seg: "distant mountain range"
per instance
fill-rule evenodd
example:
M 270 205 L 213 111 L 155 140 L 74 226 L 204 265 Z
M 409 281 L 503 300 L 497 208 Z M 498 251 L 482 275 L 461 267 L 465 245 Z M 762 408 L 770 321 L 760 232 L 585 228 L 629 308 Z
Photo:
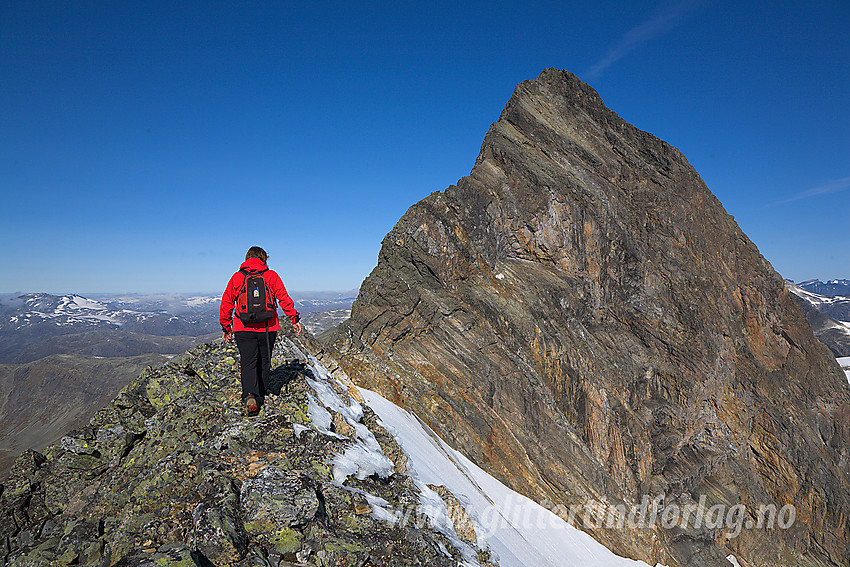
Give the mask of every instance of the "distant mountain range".
M 814 292 L 809 289 L 830 289 L 823 286 L 837 286 L 834 282 L 850 282 L 846 280 L 832 280 L 826 284 L 814 279 L 797 284 L 786 280 L 786 287 L 791 291 L 798 303 L 802 308 L 817 338 L 829 348 L 836 357 L 850 357 L 850 297 L 837 295 L 833 296 L 827 296 Z
M 148 353 L 173 354 L 182 352 L 209 336 L 220 333 L 218 318 L 220 295 L 113 295 L 90 298 L 75 294 L 56 295 L 43 293 L 0 295 L 0 363 L 26 363 L 54 354 L 72 353 L 106 357 L 139 355 Z M 343 310 L 350 309 L 356 291 L 340 292 L 294 292 L 292 295 L 309 331 L 318 333 L 336 324 L 346 316 Z M 332 310 L 336 316 L 314 316 Z
M 805 289 L 823 296 L 831 297 L 836 296 L 850 296 L 850 279 L 834 279 L 823 282 L 818 279 L 812 279 L 795 284 Z
M 826 283 L 814 279 L 794 285 L 799 289 L 793 290 L 796 295 L 805 299 L 819 311 L 828 315 L 834 319 L 841 321 L 850 321 L 850 280 L 832 280 Z M 845 289 L 841 284 L 832 282 L 849 282 Z M 843 289 L 843 293 L 836 293 L 839 289 Z
M 211 297 L 189 297 L 172 301 L 170 311 L 151 305 L 144 299 L 135 302 L 123 297 L 96 300 L 73 294 L 57 295 L 42 293 L 0 296 L 0 363 L 28 363 L 53 354 L 71 353 L 105 357 L 138 355 L 147 353 L 174 354 L 181 352 L 197 343 L 198 338 L 218 331 L 217 302 Z

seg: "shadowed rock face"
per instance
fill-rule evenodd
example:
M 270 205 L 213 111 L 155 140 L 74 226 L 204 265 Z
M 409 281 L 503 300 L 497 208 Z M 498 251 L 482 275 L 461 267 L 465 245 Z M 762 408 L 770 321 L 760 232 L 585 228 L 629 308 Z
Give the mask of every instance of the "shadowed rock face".
M 632 505 L 647 496 L 682 506 L 705 497 L 706 506 L 744 504 L 752 514 L 759 505 L 795 505 L 796 520 L 790 529 L 745 529 L 735 538 L 721 527 L 610 529 L 597 526 L 582 512 L 585 528 L 622 555 L 673 565 L 724 565 L 726 554 L 735 553 L 743 565 L 848 565 L 850 395 L 845 378 L 827 349 L 814 339 L 810 326 L 778 276 L 676 148 L 630 125 L 606 108 L 596 92 L 567 72 L 546 69 L 537 79 L 521 83 L 487 134 L 471 175 L 413 205 L 386 237 L 375 269 L 363 284 L 349 320 L 336 331 L 332 349 L 346 373 L 419 415 L 448 441 L 513 488 L 533 498 L 567 506 L 590 499 Z

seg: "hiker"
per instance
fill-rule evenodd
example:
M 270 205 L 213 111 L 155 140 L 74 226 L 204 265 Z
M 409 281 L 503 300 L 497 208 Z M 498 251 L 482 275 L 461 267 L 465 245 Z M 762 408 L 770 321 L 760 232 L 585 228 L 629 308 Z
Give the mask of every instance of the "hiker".
M 278 303 L 292 323 L 296 336 L 300 336 L 302 328 L 293 301 L 289 296 L 279 275 L 267 266 L 268 255 L 262 247 L 252 246 L 248 251 L 240 268 L 230 279 L 221 299 L 220 318 L 224 341 L 230 341 L 234 336 L 241 358 L 241 374 L 242 398 L 248 415 L 256 415 L 269 387 L 271 356 L 277 333 L 280 328 L 276 307 Z M 235 307 L 237 318 L 231 318 Z

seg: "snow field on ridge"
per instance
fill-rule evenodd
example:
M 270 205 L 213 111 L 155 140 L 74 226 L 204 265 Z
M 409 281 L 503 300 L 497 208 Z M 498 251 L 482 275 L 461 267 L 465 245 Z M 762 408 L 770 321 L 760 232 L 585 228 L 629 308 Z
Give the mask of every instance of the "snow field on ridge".
M 332 419 L 328 409 L 341 414 L 348 424 L 354 428 L 357 437 L 342 455 L 334 455 L 332 474 L 336 485 L 350 492 L 363 495 L 372 509 L 372 518 L 395 524 L 404 516 L 403 512 L 391 509 L 390 504 L 381 498 L 358 489 L 344 486 L 346 478 L 352 475 L 361 480 L 375 474 L 382 478 L 387 478 L 395 472 L 393 463 L 383 453 L 379 444 L 370 430 L 361 423 L 363 412 L 361 405 L 353 399 L 346 403 L 328 382 L 333 381 L 343 390 L 348 389 L 337 380 L 311 355 L 305 353 L 305 349 L 296 347 L 289 339 L 285 338 L 290 346 L 303 354 L 316 380 L 306 377 L 306 381 L 316 394 L 316 398 L 308 394 L 308 415 L 316 430 L 323 434 L 341 438 L 345 437 L 329 430 Z M 414 478 L 415 483 L 420 492 L 420 504 L 417 511 L 427 516 L 435 530 L 444 535 L 463 557 L 462 567 L 480 567 L 475 550 L 457 535 L 450 519 L 445 503 L 434 491 Z M 441 548 L 444 554 L 451 557 L 447 550 Z M 303 429 L 295 433 L 300 437 Z
M 568 524 L 565 520 L 533 501 L 515 492 L 478 467 L 462 454 L 449 446 L 415 416 L 393 404 L 375 392 L 358 388 L 367 404 L 380 417 L 379 422 L 393 435 L 408 457 L 408 474 L 419 483 L 446 486 L 459 500 L 473 522 L 480 547 L 489 547 L 501 567 L 558 567 L 564 565 L 591 565 L 601 567 L 649 567 L 646 563 L 617 556 L 589 535 Z

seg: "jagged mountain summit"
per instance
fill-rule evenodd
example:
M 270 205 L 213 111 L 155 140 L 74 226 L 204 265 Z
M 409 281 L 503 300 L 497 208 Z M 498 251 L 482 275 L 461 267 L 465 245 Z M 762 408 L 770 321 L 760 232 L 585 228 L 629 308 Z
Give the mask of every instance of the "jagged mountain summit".
M 657 522 L 632 527 L 595 522 L 589 512 L 578 513 L 577 522 L 619 554 L 666 565 L 727 565 L 730 553 L 743 565 L 850 565 L 850 450 L 850 389 L 832 354 L 818 341 L 784 283 L 676 148 L 630 125 L 606 107 L 596 92 L 569 73 L 547 68 L 538 78 L 519 84 L 496 123 L 489 128 L 470 176 L 412 206 L 384 239 L 377 266 L 363 284 L 349 318 L 329 341 L 343 369 L 354 379 L 414 413 L 450 443 L 509 486 L 531 498 L 567 507 L 592 501 L 628 508 L 650 498 L 669 516 L 693 506 L 742 511 L 744 530 L 733 530 L 728 522 Z M 756 508 L 769 506 L 795 513 L 790 525 L 759 526 Z

